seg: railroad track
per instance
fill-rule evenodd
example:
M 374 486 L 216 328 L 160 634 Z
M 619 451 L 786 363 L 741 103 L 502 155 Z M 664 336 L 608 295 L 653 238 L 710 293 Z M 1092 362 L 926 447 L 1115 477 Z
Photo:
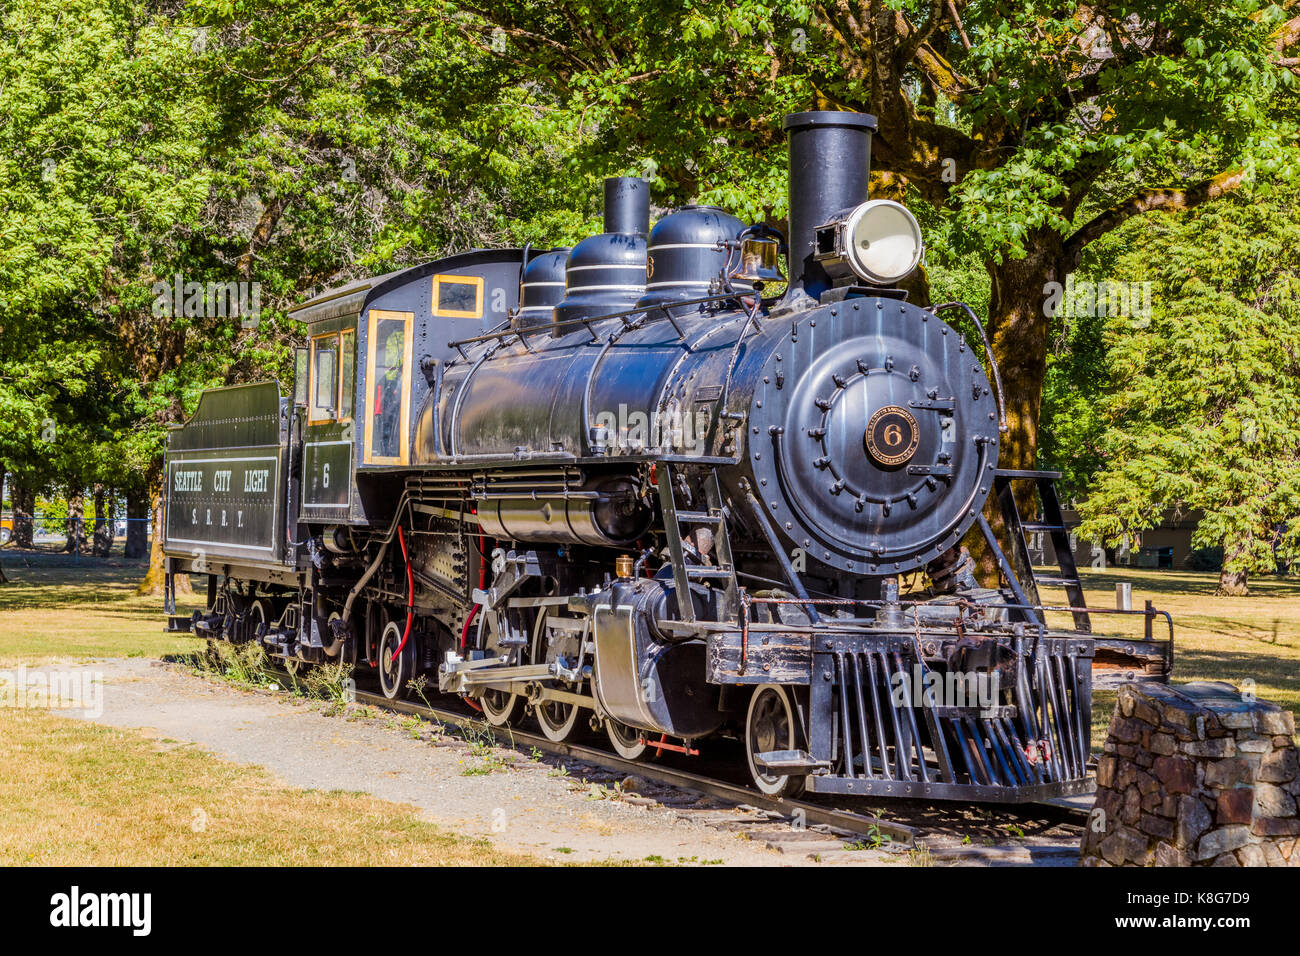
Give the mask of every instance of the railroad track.
M 1056 803 L 977 808 L 902 801 L 891 805 L 891 816 L 855 811 L 819 802 L 768 797 L 747 786 L 660 763 L 629 761 L 601 748 L 581 743 L 556 743 L 539 734 L 513 727 L 503 734 L 470 712 L 405 700 L 391 700 L 379 694 L 358 690 L 355 695 L 357 703 L 411 716 L 418 716 L 461 731 L 489 732 L 498 745 L 535 750 L 602 769 L 612 779 L 630 775 L 671 791 L 685 791 L 710 798 L 703 804 L 694 798 L 688 807 L 671 798 L 627 794 L 623 799 L 651 806 L 662 806 L 680 817 L 739 834 L 781 852 L 828 862 L 851 860 L 856 852 L 867 847 L 901 853 L 916 852 L 928 861 L 946 864 L 1010 865 L 1072 865 L 1076 857 L 1087 809 Z

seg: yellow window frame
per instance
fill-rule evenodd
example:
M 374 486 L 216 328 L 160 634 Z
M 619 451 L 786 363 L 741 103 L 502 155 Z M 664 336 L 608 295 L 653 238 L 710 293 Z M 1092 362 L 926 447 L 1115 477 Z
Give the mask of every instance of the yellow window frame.
M 315 336 L 310 339 L 310 349 L 308 359 L 309 382 L 308 387 L 308 420 L 310 424 L 323 424 L 347 422 L 353 420 L 352 405 L 353 396 L 344 394 L 344 378 L 343 374 L 344 352 L 344 335 L 353 334 L 352 347 L 355 351 L 355 328 L 348 328 L 339 331 Z M 316 417 L 316 378 L 317 374 L 316 355 L 324 340 L 331 340 L 336 352 L 334 375 L 335 379 L 335 414 L 333 418 Z M 353 388 L 355 391 L 355 355 L 353 355 Z
M 438 274 L 433 276 L 431 307 L 432 315 L 439 317 L 481 319 L 483 312 L 483 295 L 484 281 L 482 276 L 467 276 Z M 444 309 L 439 309 L 440 293 L 441 284 L 450 284 L 469 285 L 474 287 L 476 307 L 474 311 Z
M 308 420 L 310 424 L 325 424 L 338 421 L 338 415 L 340 410 L 339 393 L 341 385 L 341 348 L 338 332 L 311 337 L 310 342 L 309 362 L 308 411 Z M 317 355 L 323 347 L 331 347 L 335 350 L 334 374 L 334 417 L 317 416 L 317 380 L 318 372 Z
M 371 309 L 368 314 L 365 407 L 365 437 L 363 460 L 364 464 L 408 464 L 410 453 L 409 447 L 410 437 L 410 404 L 412 349 L 413 313 Z M 400 456 L 375 456 L 372 451 L 374 416 L 373 390 L 376 380 L 376 361 L 380 348 L 376 340 L 376 327 L 378 322 L 385 320 L 398 320 L 403 322 L 404 338 L 400 415 Z

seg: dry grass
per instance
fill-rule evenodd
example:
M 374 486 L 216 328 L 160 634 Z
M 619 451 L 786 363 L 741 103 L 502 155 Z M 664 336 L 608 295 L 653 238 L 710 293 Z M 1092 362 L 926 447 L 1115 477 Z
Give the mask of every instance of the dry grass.
M 536 865 L 538 859 L 498 851 L 489 842 L 448 834 L 419 819 L 414 808 L 389 803 L 363 794 L 298 790 L 275 783 L 261 768 L 231 764 L 192 747 L 55 715 L 41 709 L 0 709 L 0 864 L 151 866 L 164 865 Z
M 165 619 L 161 597 L 135 595 L 135 588 L 145 572 L 144 563 L 120 559 L 104 560 L 82 557 L 79 564 L 71 565 L 71 558 L 30 554 L 16 555 L 7 549 L 0 556 L 10 583 L 0 585 L 0 665 L 47 663 L 56 659 L 147 656 L 156 657 L 194 649 L 194 638 L 164 634 Z M 187 613 L 203 601 L 195 594 L 178 606 L 178 613 Z
M 1115 583 L 1128 582 L 1133 585 L 1133 606 L 1140 609 L 1148 598 L 1159 609 L 1170 611 L 1174 621 L 1175 657 L 1173 683 L 1218 679 L 1239 686 L 1245 681 L 1254 681 L 1257 696 L 1280 703 L 1300 717 L 1300 577 L 1260 577 L 1251 582 L 1251 595 L 1237 598 L 1216 596 L 1217 574 L 1116 568 L 1099 571 L 1088 569 L 1080 572 L 1089 606 L 1100 608 L 1115 607 Z M 1098 632 L 1142 635 L 1141 617 L 1093 615 L 1093 627 Z M 1094 701 L 1094 746 L 1100 748 L 1114 705 L 1114 692 L 1098 692 Z M 1065 603 L 1064 591 L 1044 590 L 1044 601 Z M 1069 615 L 1055 615 L 1053 623 L 1069 627 Z M 1156 621 L 1155 636 L 1164 636 L 1163 621 Z

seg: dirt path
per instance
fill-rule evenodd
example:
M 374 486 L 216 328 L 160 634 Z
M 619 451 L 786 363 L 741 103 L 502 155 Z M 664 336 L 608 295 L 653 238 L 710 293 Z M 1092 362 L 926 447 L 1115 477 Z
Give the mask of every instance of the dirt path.
M 287 784 L 303 788 L 368 792 L 382 799 L 416 806 L 425 818 L 451 831 L 488 838 L 503 847 L 558 861 L 640 861 L 762 866 L 809 864 L 805 855 L 779 852 L 678 814 L 689 804 L 647 806 L 583 784 L 574 775 L 564 776 L 555 763 L 536 761 L 507 748 L 472 751 L 469 743 L 453 734 L 415 740 L 399 716 L 354 720 L 321 714 L 317 707 L 286 695 L 245 691 L 187 673 L 180 668 L 142 659 L 114 659 L 59 670 L 100 672 L 104 681 L 102 714 L 88 718 L 121 728 L 139 728 L 159 739 L 190 742 L 231 761 L 262 766 Z M 843 855 L 836 865 L 899 864 L 899 856 L 867 850 Z

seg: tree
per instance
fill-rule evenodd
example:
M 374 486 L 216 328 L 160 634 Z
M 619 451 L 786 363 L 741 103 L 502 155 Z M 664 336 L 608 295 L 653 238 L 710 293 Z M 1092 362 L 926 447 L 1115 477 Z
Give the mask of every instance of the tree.
M 1095 4 L 921 0 L 858 3 L 754 0 L 705 7 L 683 0 L 604 0 L 539 4 L 506 1 L 489 4 L 428 4 L 431 11 L 502 61 L 505 75 L 546 86 L 574 116 L 583 153 L 653 170 L 665 201 L 713 200 L 751 217 L 783 215 L 781 113 L 814 107 L 863 110 L 880 118 L 872 162 L 880 185 L 893 191 L 905 187 L 954 220 L 953 238 L 982 259 L 991 279 L 987 308 L 993 344 L 1006 386 L 1011 429 L 1001 459 L 1011 467 L 1034 467 L 1050 319 L 1044 308 L 1046 283 L 1065 281 L 1089 245 L 1135 215 L 1195 207 L 1240 187 L 1251 165 L 1267 161 L 1285 136 L 1264 108 L 1297 66 L 1288 52 L 1300 33 L 1300 18 L 1262 0 L 1222 6 L 1183 0 Z
M 1300 190 L 1293 188 L 1259 196 L 1245 196 L 1168 220 L 1141 223 L 1131 251 L 1118 261 L 1120 275 L 1145 278 L 1154 283 L 1152 313 L 1105 319 L 1109 390 L 1100 403 L 1099 468 L 1082 509 L 1081 536 L 1113 542 L 1155 526 L 1168 508 L 1203 511 L 1192 543 L 1224 548 L 1220 594 L 1246 594 L 1249 572 L 1274 572 L 1279 562 L 1300 559 L 1300 225 L 1293 214 Z

